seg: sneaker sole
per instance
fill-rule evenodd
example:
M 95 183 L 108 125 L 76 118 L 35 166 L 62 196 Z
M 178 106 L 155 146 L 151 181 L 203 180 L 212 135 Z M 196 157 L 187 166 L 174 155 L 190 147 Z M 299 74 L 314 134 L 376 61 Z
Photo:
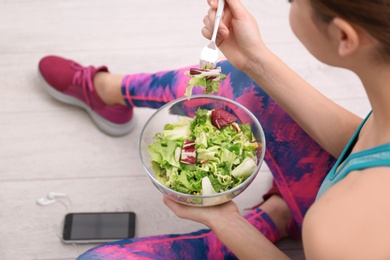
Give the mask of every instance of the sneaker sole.
M 39 78 L 42 83 L 44 88 L 51 96 L 60 101 L 64 103 L 78 107 L 84 109 L 88 113 L 92 120 L 99 129 L 103 132 L 108 135 L 117 137 L 119 136 L 123 136 L 131 132 L 134 128 L 136 124 L 135 115 L 128 123 L 120 124 L 116 124 L 105 119 L 98 114 L 94 111 L 85 103 L 78 99 L 68 95 L 62 93 L 56 90 L 48 84 L 39 71 L 38 72 Z

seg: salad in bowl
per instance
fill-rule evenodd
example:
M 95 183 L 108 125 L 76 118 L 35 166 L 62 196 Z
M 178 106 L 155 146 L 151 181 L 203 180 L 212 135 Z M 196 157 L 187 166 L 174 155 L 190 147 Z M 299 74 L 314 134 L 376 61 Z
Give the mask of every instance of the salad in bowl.
M 143 128 L 139 141 L 139 151 L 145 170 L 155 186 L 164 194 L 177 202 L 194 206 L 208 206 L 220 204 L 229 201 L 246 189 L 256 176 L 263 161 L 265 149 L 265 142 L 264 133 L 260 124 L 250 111 L 235 101 L 218 96 L 202 95 L 194 95 L 191 99 L 185 98 L 175 100 L 165 105 L 155 112 Z

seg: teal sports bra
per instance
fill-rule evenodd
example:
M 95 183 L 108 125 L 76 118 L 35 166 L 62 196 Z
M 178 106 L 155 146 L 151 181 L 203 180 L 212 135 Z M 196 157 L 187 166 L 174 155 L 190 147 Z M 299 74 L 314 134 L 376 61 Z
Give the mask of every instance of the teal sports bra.
M 352 171 L 361 170 L 374 167 L 390 166 L 390 143 L 385 144 L 351 154 L 351 150 L 357 141 L 358 135 L 360 133 L 361 129 L 371 114 L 373 112 L 370 112 L 357 129 L 347 145 L 333 167 L 324 180 L 317 194 L 316 200 L 325 192 L 332 186 L 344 178 Z

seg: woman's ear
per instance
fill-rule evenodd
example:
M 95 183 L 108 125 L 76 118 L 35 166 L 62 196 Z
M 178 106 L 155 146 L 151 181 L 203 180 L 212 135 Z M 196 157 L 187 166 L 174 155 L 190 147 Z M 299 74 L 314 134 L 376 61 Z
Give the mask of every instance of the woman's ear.
M 338 52 L 340 56 L 344 57 L 349 55 L 355 52 L 358 48 L 360 44 L 360 40 L 358 31 L 348 22 L 340 18 L 335 18 L 330 22 L 332 23 L 335 30 L 333 31 L 334 33 L 335 40 L 337 41 L 338 45 Z

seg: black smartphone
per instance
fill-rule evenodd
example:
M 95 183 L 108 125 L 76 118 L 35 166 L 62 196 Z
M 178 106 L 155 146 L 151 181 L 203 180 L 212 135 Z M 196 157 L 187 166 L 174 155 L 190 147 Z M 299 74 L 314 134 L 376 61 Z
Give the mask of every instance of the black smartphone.
M 135 234 L 135 213 L 131 212 L 97 212 L 93 213 L 68 213 L 65 217 L 62 238 L 64 243 L 98 243 L 109 242 L 129 238 L 133 238 Z

